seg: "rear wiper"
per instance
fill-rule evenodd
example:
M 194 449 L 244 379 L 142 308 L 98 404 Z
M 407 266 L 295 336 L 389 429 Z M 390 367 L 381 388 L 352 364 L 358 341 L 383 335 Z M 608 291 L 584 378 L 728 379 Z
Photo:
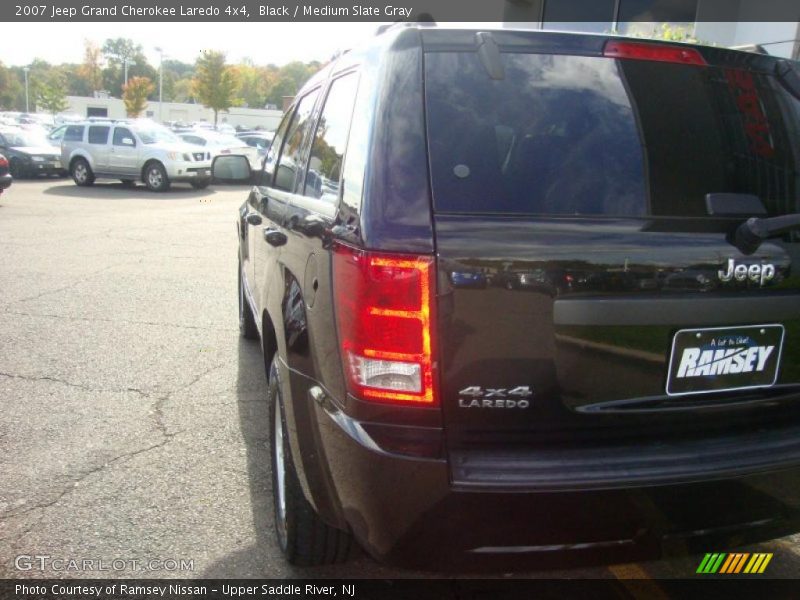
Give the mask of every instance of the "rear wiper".
M 752 217 L 740 225 L 735 232 L 735 245 L 745 254 L 751 254 L 756 251 L 763 241 L 783 234 L 800 227 L 800 214 L 789 214 L 780 216 L 765 218 Z
M 800 99 L 800 69 L 795 61 L 787 60 L 783 60 L 775 65 L 775 72 L 779 81 L 784 87 L 788 91 L 797 98 Z

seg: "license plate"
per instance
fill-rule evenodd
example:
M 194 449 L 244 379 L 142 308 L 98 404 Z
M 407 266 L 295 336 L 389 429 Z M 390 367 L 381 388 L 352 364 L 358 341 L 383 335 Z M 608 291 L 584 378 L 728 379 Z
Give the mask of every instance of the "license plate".
M 197 173 L 198 176 L 206 176 L 208 175 L 208 171 L 206 170 L 198 170 Z
M 686 329 L 678 331 L 673 339 L 666 389 L 668 395 L 702 394 L 768 387 L 774 385 L 777 380 L 785 331 L 781 324 L 770 325 L 701 329 Z

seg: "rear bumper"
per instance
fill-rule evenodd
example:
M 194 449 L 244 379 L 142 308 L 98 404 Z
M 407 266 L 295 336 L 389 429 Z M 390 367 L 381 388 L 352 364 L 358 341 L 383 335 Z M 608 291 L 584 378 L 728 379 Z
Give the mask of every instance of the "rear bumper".
M 782 536 L 800 531 L 800 464 L 748 475 L 698 478 L 689 483 L 648 484 L 643 480 L 624 485 L 619 482 L 611 489 L 599 486 L 559 491 L 537 489 L 535 485 L 508 487 L 455 483 L 447 461 L 406 457 L 385 452 L 366 433 L 366 429 L 340 414 L 317 407 L 320 437 L 329 472 L 346 521 L 358 541 L 371 555 L 384 562 L 414 568 L 438 569 L 461 568 L 499 570 L 556 567 L 580 564 L 599 564 L 659 558 L 663 556 L 723 549 Z

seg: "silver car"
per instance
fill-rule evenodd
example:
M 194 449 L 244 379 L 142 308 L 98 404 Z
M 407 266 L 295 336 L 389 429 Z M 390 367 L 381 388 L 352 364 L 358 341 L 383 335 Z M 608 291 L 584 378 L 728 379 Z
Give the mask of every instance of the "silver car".
M 173 182 L 187 182 L 197 189 L 206 188 L 211 181 L 211 153 L 184 142 L 167 129 L 150 121 L 95 121 L 67 125 L 61 144 L 62 164 L 67 167 L 76 184 L 80 186 L 92 185 L 97 177 L 119 179 L 130 186 L 136 181 L 142 181 L 151 191 L 166 191 Z

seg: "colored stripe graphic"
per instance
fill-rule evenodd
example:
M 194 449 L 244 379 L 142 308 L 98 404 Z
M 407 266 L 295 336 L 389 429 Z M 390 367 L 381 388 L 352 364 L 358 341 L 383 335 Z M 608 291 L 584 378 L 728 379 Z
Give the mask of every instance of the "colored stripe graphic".
M 734 553 L 728 555 L 728 558 L 723 565 L 719 572 L 725 574 L 739 573 L 748 557 L 750 556 L 749 553 Z
M 762 573 L 765 571 L 766 567 L 773 557 L 773 553 L 758 553 L 754 554 L 744 571 L 746 573 Z
M 752 574 L 757 574 L 764 573 L 767 566 L 773 557 L 773 553 L 755 553 L 751 555 L 750 553 L 706 553 L 703 559 L 697 569 L 696 573 L 701 574 L 737 574 L 741 573 Z

